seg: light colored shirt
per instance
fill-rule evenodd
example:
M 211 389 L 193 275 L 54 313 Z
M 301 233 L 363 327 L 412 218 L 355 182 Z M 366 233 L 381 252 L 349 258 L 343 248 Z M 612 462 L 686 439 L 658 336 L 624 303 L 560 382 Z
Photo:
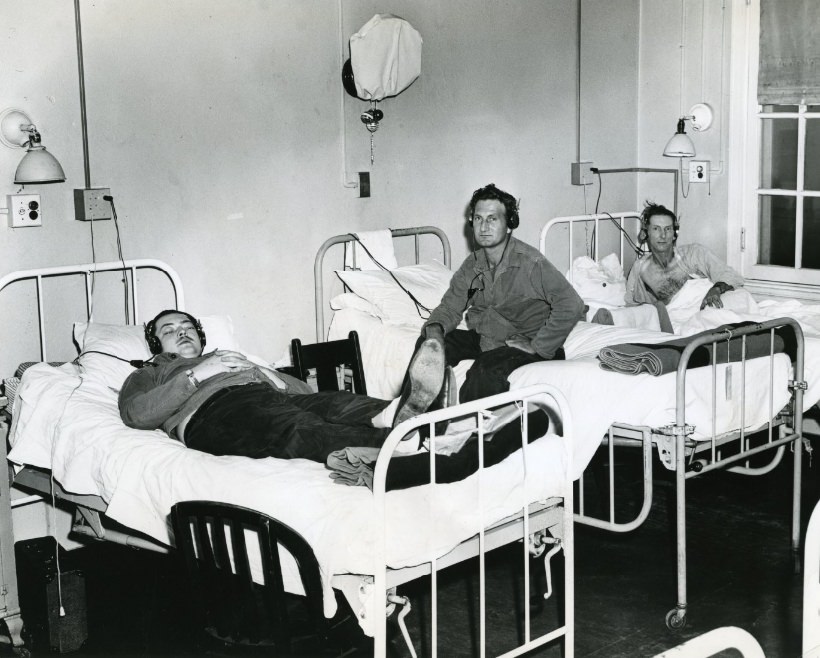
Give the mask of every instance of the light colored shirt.
M 653 303 L 659 301 L 666 303 L 679 291 L 688 280 L 696 278 L 705 278 L 714 283 L 723 282 L 735 288 L 742 287 L 745 281 L 738 273 L 722 261 L 703 245 L 694 243 L 690 244 L 675 246 L 673 256 L 660 278 L 649 273 L 652 262 L 652 254 L 648 253 L 634 263 L 627 280 L 625 300 L 626 304 L 637 303 Z

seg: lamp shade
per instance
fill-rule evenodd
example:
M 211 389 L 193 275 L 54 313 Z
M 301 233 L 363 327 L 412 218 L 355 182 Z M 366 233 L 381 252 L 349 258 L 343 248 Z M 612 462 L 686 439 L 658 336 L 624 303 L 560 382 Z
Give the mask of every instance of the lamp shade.
M 40 143 L 29 146 L 26 154 L 18 165 L 15 176 L 15 184 L 27 184 L 65 182 L 65 174 L 60 164 L 55 157 L 48 152 Z
M 668 157 L 693 157 L 696 153 L 693 143 L 684 130 L 685 120 L 682 118 L 678 120 L 676 132 L 668 142 L 662 154 Z

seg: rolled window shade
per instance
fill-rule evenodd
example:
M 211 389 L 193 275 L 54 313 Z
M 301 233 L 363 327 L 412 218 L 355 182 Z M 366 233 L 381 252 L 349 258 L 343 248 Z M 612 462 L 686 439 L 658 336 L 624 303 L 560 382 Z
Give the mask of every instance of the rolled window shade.
M 816 0 L 760 0 L 760 44 L 758 90 L 758 102 L 763 105 L 820 104 L 820 14 L 820 2 Z

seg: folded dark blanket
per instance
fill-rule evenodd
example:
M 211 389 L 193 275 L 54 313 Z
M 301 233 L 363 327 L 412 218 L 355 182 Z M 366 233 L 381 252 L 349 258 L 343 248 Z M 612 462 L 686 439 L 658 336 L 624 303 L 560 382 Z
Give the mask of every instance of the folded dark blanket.
M 676 371 L 685 348 L 696 339 L 720 331 L 727 331 L 727 339 L 697 347 L 689 358 L 688 367 L 693 368 L 711 365 L 714 351 L 716 364 L 741 361 L 744 336 L 733 337 L 731 331 L 756 324 L 752 322 L 729 324 L 693 335 L 658 344 L 633 343 L 610 346 L 601 349 L 599 353 L 600 368 L 607 370 L 628 374 L 646 373 L 657 376 Z M 766 332 L 745 335 L 746 357 L 751 358 L 769 355 L 772 347 L 770 332 Z M 774 352 L 785 352 L 785 342 L 780 333 L 774 332 Z

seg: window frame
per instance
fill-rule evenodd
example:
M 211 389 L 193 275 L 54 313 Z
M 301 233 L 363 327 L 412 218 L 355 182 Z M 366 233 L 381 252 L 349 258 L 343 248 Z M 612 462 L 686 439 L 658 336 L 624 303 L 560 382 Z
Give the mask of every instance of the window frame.
M 732 14 L 730 78 L 730 124 L 729 147 L 734 165 L 729 168 L 728 187 L 729 192 L 727 238 L 729 263 L 741 272 L 747 280 L 746 286 L 751 292 L 766 296 L 797 298 L 820 302 L 820 270 L 797 269 L 790 267 L 757 264 L 758 248 L 759 196 L 770 193 L 797 197 L 797 230 L 802 230 L 802 215 L 803 199 L 807 196 L 820 196 L 820 192 L 806 192 L 801 190 L 804 170 L 805 122 L 807 118 L 820 116 L 817 112 L 764 113 L 757 100 L 757 88 L 760 23 L 760 0 L 733 0 Z M 798 191 L 760 188 L 761 124 L 766 120 L 778 118 L 796 117 L 798 121 Z

